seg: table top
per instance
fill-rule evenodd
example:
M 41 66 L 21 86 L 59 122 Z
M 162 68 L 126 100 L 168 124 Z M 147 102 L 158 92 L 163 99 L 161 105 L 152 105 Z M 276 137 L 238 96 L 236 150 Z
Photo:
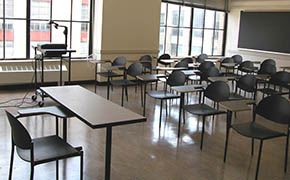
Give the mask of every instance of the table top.
M 237 64 L 235 63 L 223 63 L 220 65 L 224 67 L 231 68 L 237 66 Z
M 164 74 L 148 74 L 144 75 L 138 75 L 136 78 L 142 81 L 158 81 L 158 79 L 162 77 L 166 77 L 166 75 Z
M 183 70 L 180 72 L 182 72 L 187 76 L 195 75 L 195 74 L 200 72 L 200 70 Z
M 226 101 L 220 102 L 220 106 L 223 108 L 224 108 L 233 112 L 237 112 L 242 111 L 251 110 L 251 108 L 252 107 L 248 106 L 256 103 L 255 100 L 249 99 L 244 99 L 242 100 L 238 100 Z
M 103 60 L 91 59 L 87 59 L 87 61 L 88 61 L 95 64 L 99 64 L 108 63 L 112 61 L 110 60 Z
M 54 52 L 76 52 L 76 50 L 68 49 L 38 49 L 41 53 Z
M 171 63 L 178 62 L 181 60 L 177 58 L 172 58 L 170 59 L 160 59 L 161 62 L 166 63 Z
M 185 70 L 189 68 L 184 67 L 165 67 L 157 66 L 156 69 L 157 70 L 171 71 L 176 70 Z
M 199 84 L 192 84 L 192 85 L 176 86 L 171 87 L 171 89 L 177 92 L 182 93 L 196 92 L 197 91 L 204 90 L 202 89 L 206 86 L 205 85 Z
M 257 74 L 259 75 L 255 75 L 256 79 L 261 80 L 269 80 L 269 79 L 271 76 L 267 74 Z
M 125 67 L 124 65 L 116 65 L 116 66 L 102 67 L 102 69 L 109 71 L 113 70 L 117 70 L 122 68 L 126 68 Z
M 216 77 L 208 77 L 208 79 L 210 82 L 221 81 L 227 82 L 233 80 L 237 79 L 237 77 L 233 76 L 220 76 Z
M 94 129 L 128 124 L 142 122 L 146 121 L 146 117 L 144 117 L 127 109 L 116 104 L 80 86 L 76 85 L 74 86 L 63 86 L 45 87 L 41 87 L 40 90 L 42 91 L 55 101 L 66 108 L 82 121 L 90 127 Z
M 188 67 L 193 68 L 198 68 L 200 64 L 201 63 L 190 63 L 189 62 Z

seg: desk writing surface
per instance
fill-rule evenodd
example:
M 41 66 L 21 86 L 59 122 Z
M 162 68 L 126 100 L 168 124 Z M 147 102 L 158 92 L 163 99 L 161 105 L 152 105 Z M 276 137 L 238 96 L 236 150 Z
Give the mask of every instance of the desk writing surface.
M 186 93 L 199 91 L 204 90 L 202 89 L 206 86 L 205 85 L 199 84 L 194 84 L 190 85 L 176 86 L 171 87 L 171 89 L 180 93 Z
M 242 111 L 251 110 L 251 107 L 248 105 L 251 105 L 255 103 L 255 100 L 249 99 L 245 99 L 241 100 L 237 100 L 227 101 L 220 102 L 220 106 L 224 108 L 233 112 L 237 112 Z
M 133 123 L 142 122 L 146 121 L 146 118 L 140 115 L 118 105 L 96 94 L 80 86 L 57 86 L 55 87 L 41 87 L 40 89 L 44 92 L 55 101 L 63 106 L 73 113 L 77 117 L 85 123 L 92 128 L 101 128 L 109 126 L 115 126 Z

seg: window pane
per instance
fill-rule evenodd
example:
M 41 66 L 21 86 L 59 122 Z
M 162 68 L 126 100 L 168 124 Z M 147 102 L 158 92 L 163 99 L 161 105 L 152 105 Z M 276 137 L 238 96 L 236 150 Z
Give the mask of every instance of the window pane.
M 159 43 L 159 54 L 163 54 L 164 52 L 164 47 L 165 33 L 165 27 L 160 27 Z
M 35 54 L 33 46 L 37 46 L 39 44 L 43 44 L 50 43 L 50 25 L 45 21 L 31 21 L 30 32 L 30 40 L 31 44 L 30 51 L 30 56 L 31 58 L 34 57 L 34 53 Z
M 5 37 L 5 57 L 8 58 L 25 58 L 26 56 L 26 29 L 24 28 L 22 28 L 26 26 L 26 21 L 24 20 L 7 20 L 5 26 L 10 27 L 6 30 Z
M 65 41 L 65 36 L 63 32 L 64 32 L 64 28 L 59 26 L 57 30 L 53 25 L 52 30 L 52 43 L 63 43 L 64 45 Z M 69 30 L 70 28 L 70 23 L 66 22 L 57 22 L 58 24 L 62 26 L 66 26 Z M 70 33 L 68 30 L 68 36 L 67 34 L 68 40 L 68 48 L 71 48 L 69 47 L 70 41 Z
M 215 13 L 215 11 L 210 10 L 206 10 L 205 17 L 205 28 L 214 28 Z
M 71 0 L 54 0 L 52 4 L 53 5 L 52 10 L 52 19 L 55 20 L 70 20 L 71 8 L 70 9 L 71 5 Z
M 201 54 L 202 41 L 203 31 L 199 29 L 193 29 L 192 34 L 192 40 L 191 55 L 197 55 Z
M 214 44 L 214 51 L 213 55 L 222 55 L 223 45 L 223 37 L 224 31 L 220 30 L 216 30 L 218 31 L 215 31 Z
M 193 21 L 193 27 L 196 28 L 203 28 L 204 20 L 204 9 L 194 8 Z
M 178 28 L 167 28 L 166 41 L 165 53 L 167 53 L 171 55 L 172 56 L 177 56 L 177 40 L 178 32 Z
M 162 3 L 161 6 L 160 22 L 161 25 L 165 25 L 166 15 L 166 10 L 167 4 L 166 3 Z
M 204 38 L 203 49 L 203 53 L 210 55 L 212 55 L 212 51 L 213 35 L 213 30 L 204 30 Z
M 14 17 L 15 18 L 24 18 L 26 17 L 26 1 L 24 0 L 5 0 L 5 16 L 10 18 Z M 25 8 L 23 8 L 24 6 Z
M 179 7 L 178 5 L 168 4 L 168 10 L 167 25 L 170 26 L 176 26 L 177 28 L 179 21 Z
M 90 8 L 89 2 L 91 1 L 87 0 L 74 0 L 73 3 L 73 11 L 72 16 L 73 14 L 73 20 L 76 20 L 89 21 L 89 9 L 90 11 L 89 6 Z
M 181 7 L 180 20 L 180 27 L 190 27 L 191 17 L 191 8 L 189 7 L 183 6 Z
M 189 42 L 190 38 L 189 37 L 190 33 L 190 29 L 184 28 L 180 28 L 179 31 L 179 35 L 178 50 L 178 54 L 176 55 L 181 56 L 187 56 L 189 51 Z
M 4 36 L 3 29 L 3 20 L 0 20 L 0 58 L 4 58 L 3 55 L 3 41 L 4 43 L 3 38 L 4 40 L 3 34 Z
M 216 12 L 216 20 L 215 29 L 224 29 L 225 14 L 224 12 Z
M 32 0 L 31 3 L 31 19 L 50 19 L 50 13 L 51 1 L 49 0 Z
M 0 16 L 2 19 L 3 15 L 3 0 L 0 0 Z
M 75 56 L 80 57 L 87 57 L 88 55 L 88 49 L 89 39 L 88 35 L 89 23 L 73 23 L 72 26 L 72 49 L 77 50 L 77 52 L 72 54 Z

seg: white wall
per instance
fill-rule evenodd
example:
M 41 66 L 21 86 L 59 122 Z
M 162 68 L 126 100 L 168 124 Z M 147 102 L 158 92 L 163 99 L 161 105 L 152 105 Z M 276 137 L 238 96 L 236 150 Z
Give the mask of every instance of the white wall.
M 244 50 L 240 50 L 237 48 L 238 44 L 239 25 L 240 15 L 240 11 L 257 11 L 255 12 L 264 11 L 283 11 L 290 12 L 290 0 L 263 0 L 265 1 L 259 0 L 237 0 L 231 2 L 231 8 L 228 18 L 227 40 L 226 45 L 226 56 L 230 56 L 234 54 L 238 54 L 242 55 L 245 60 L 255 60 L 261 61 L 265 59 L 270 58 L 276 60 L 278 67 L 284 65 L 290 65 L 290 55 L 284 55 L 272 53 L 258 52 Z

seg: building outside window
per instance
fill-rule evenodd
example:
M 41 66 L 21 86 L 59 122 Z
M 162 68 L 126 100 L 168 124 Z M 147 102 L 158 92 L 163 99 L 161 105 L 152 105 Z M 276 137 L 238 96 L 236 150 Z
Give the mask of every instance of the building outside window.
M 205 53 L 209 55 L 222 55 L 223 51 L 224 28 L 225 20 L 225 12 L 220 11 L 208 10 L 199 8 L 195 8 L 179 5 L 167 3 L 161 3 L 161 12 L 159 48 L 159 54 L 169 53 L 172 56 L 191 56 L 198 55 L 202 53 Z
M 91 26 L 90 17 L 90 8 L 91 0 L 0 0 L 0 59 L 26 59 L 33 58 L 35 53 L 33 46 L 37 46 L 37 44 L 54 43 L 65 43 L 65 38 L 63 32 L 64 28 L 60 27 L 56 28 L 47 23 L 52 20 L 60 25 L 68 26 L 68 48 L 77 50 L 77 52 L 72 54 L 73 57 L 87 57 L 89 50 L 89 27 Z M 28 2 L 30 5 L 29 9 L 24 8 L 22 7 L 27 7 Z

